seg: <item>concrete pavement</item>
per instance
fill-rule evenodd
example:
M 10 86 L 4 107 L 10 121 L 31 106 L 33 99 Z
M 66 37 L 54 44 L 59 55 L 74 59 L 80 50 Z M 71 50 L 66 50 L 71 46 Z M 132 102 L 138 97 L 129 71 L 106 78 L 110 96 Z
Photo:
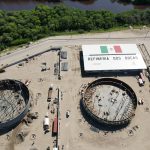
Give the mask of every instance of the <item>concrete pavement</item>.
M 150 33 L 144 30 L 126 30 L 122 31 L 118 31 L 105 33 L 93 33 L 76 35 L 62 36 L 57 36 L 45 38 L 35 42 L 29 45 L 29 47 L 24 46 L 21 48 L 16 49 L 13 53 L 13 51 L 8 55 L 4 55 L 0 57 L 0 65 L 4 65 L 9 64 L 14 62 L 25 58 L 28 56 L 33 55 L 40 52 L 44 51 L 48 49 L 52 46 L 59 46 L 76 45 L 89 44 L 108 43 L 139 43 L 141 42 L 146 44 L 146 46 L 149 42 L 150 38 Z

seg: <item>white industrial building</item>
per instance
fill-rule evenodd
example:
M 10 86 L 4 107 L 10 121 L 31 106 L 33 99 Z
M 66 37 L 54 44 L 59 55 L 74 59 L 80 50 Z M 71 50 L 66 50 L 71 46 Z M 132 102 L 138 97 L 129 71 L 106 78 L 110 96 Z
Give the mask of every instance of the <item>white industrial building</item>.
M 146 65 L 140 52 L 136 44 L 102 44 L 100 45 L 82 45 L 83 59 L 84 67 L 84 71 L 88 72 L 99 71 L 139 71 L 145 69 L 146 69 Z

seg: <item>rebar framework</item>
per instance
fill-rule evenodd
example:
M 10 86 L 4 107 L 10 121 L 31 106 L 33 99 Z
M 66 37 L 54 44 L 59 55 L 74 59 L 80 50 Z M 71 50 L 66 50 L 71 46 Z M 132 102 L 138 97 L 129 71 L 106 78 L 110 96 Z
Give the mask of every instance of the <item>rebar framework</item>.
M 97 121 L 101 123 L 104 123 L 110 125 L 121 125 L 129 123 L 134 115 L 136 107 L 137 107 L 137 99 L 135 94 L 131 87 L 129 86 L 125 83 L 119 80 L 111 78 L 102 78 L 90 83 L 86 89 L 82 99 L 81 102 L 85 111 L 93 118 Z
M 29 92 L 27 87 L 21 82 L 16 80 L 11 80 L 7 79 L 5 80 L 1 80 L 0 83 L 0 129 L 5 128 L 3 127 L 7 128 L 7 126 L 11 126 L 14 124 L 15 124 L 21 120 L 25 115 L 28 109 L 29 103 Z

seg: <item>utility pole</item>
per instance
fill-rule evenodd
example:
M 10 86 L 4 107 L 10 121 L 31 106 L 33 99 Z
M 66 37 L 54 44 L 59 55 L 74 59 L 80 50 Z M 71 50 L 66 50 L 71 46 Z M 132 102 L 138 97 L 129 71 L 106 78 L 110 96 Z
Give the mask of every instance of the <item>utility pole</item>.
M 57 100 L 57 126 L 58 130 L 57 128 L 58 133 L 57 131 L 56 142 L 56 147 L 58 147 L 58 140 L 60 129 L 59 131 L 60 123 L 59 125 L 60 113 L 59 107 L 60 101 L 60 91 L 58 87 L 57 90 L 58 94 L 57 92 L 58 95 Z
M 58 53 L 59 57 L 59 60 L 58 64 L 59 68 L 58 75 L 58 80 L 61 80 L 60 69 L 61 69 L 60 66 L 60 62 L 61 52 L 61 48 Z

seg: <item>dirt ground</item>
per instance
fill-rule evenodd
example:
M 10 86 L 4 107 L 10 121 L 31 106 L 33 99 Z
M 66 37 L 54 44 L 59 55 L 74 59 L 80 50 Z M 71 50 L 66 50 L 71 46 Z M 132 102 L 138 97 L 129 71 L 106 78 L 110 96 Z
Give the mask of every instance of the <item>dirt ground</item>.
M 131 124 L 124 129 L 113 132 L 106 132 L 99 130 L 99 132 L 95 132 L 91 130 L 91 126 L 84 118 L 81 113 L 80 108 L 80 98 L 79 91 L 82 84 L 87 84 L 87 83 L 99 78 L 99 77 L 81 77 L 80 60 L 79 52 L 80 50 L 78 44 L 72 42 L 69 46 L 69 40 L 67 44 L 63 45 L 62 50 L 67 51 L 68 55 L 67 60 L 63 60 L 60 62 L 68 62 L 69 66 L 69 71 L 61 71 L 62 80 L 58 80 L 58 76 L 54 75 L 54 64 L 58 62 L 58 56 L 56 51 L 45 53 L 32 59 L 27 63 L 22 66 L 15 65 L 11 67 L 7 68 L 5 73 L 0 74 L 0 79 L 14 79 L 19 80 L 23 82 L 27 79 L 31 81 L 28 87 L 31 92 L 32 92 L 34 101 L 34 106 L 32 112 L 39 112 L 39 118 L 35 120 L 28 126 L 22 126 L 21 128 L 22 130 L 26 128 L 29 130 L 29 134 L 25 137 L 25 141 L 19 144 L 14 144 L 14 140 L 13 140 L 15 136 L 8 139 L 8 135 L 13 135 L 14 130 L 6 134 L 0 136 L 0 150 L 28 150 L 31 148 L 35 147 L 41 150 L 45 150 L 49 145 L 52 150 L 53 145 L 54 137 L 52 137 L 52 122 L 56 114 L 51 114 L 49 110 L 47 109 L 48 105 L 47 98 L 48 90 L 51 84 L 55 85 L 53 90 L 52 99 L 55 99 L 57 96 L 57 88 L 59 88 L 61 93 L 60 108 L 59 130 L 58 143 L 61 150 L 64 144 L 64 150 L 117 150 L 136 150 L 150 150 L 150 145 L 149 141 L 150 137 L 150 103 L 149 99 L 150 91 L 150 84 L 147 78 L 145 76 L 146 83 L 142 88 L 138 85 L 136 77 L 132 76 L 118 77 L 120 76 L 114 77 L 125 82 L 131 86 L 135 92 L 138 98 L 143 98 L 144 102 L 144 105 L 138 105 L 135 114 L 135 116 L 131 122 Z M 131 41 L 127 39 L 122 41 L 111 39 L 113 40 L 101 41 L 98 40 L 90 43 L 92 44 L 99 43 L 136 43 L 136 44 L 144 42 L 149 51 L 150 44 L 148 40 L 142 39 L 135 39 Z M 49 112 L 50 124 L 51 124 L 50 133 L 44 134 L 43 127 L 43 119 L 47 112 Z M 41 73 L 41 66 L 43 62 L 47 62 L 47 67 L 50 67 L 50 70 L 45 71 Z M 66 118 L 66 111 L 69 110 L 70 114 L 69 118 Z M 37 93 L 41 93 L 40 97 L 36 99 Z M 36 137 L 33 141 L 32 134 L 36 134 Z M 80 43 L 87 43 L 86 39 L 81 42 L 79 38 Z M 138 126 L 138 129 L 133 129 L 134 126 Z M 132 129 L 132 135 L 128 133 Z M 6 60 L 2 62 L 7 64 Z M 17 59 L 21 58 L 16 56 Z M 54 104 L 55 109 L 56 111 L 56 107 Z

